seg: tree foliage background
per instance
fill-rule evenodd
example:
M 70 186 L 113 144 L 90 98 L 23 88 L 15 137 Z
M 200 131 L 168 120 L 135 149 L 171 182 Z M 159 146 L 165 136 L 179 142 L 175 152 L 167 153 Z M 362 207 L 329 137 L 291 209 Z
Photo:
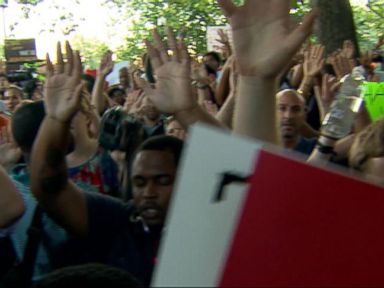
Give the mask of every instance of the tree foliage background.
M 169 25 L 180 31 L 185 30 L 187 36 L 186 40 L 192 50 L 199 54 L 206 52 L 206 32 L 207 26 L 218 26 L 227 24 L 215 0 L 102 0 L 107 12 L 109 8 L 118 9 L 118 13 L 111 14 L 112 23 L 123 23 L 129 19 L 133 19 L 133 25 L 127 28 L 124 44 L 116 49 L 117 60 L 132 60 L 140 57 L 144 50 L 143 38 L 151 38 L 150 31 L 156 26 L 160 26 L 161 30 L 165 25 Z M 357 36 L 362 50 L 367 50 L 375 44 L 378 37 L 384 33 L 384 0 L 369 0 L 366 6 L 353 6 L 354 16 Z M 54 19 L 43 28 L 48 31 L 59 30 L 65 35 L 76 33 L 76 29 L 84 19 L 75 15 L 74 11 L 69 11 L 67 7 L 68 1 L 75 5 L 81 0 L 14 0 L 20 4 L 24 12 L 24 17 L 28 18 L 33 12 L 34 7 L 45 4 L 49 2 L 53 9 L 60 9 L 61 15 L 58 19 Z M 107 44 L 89 40 L 78 36 L 75 47 L 81 49 L 87 65 L 94 68 L 101 55 L 107 48 Z M 310 8 L 310 0 L 293 1 L 295 5 L 292 14 L 298 23 L 301 18 Z M 235 4 L 241 4 L 242 0 L 237 0 Z M 17 22 L 12 24 L 17 25 Z

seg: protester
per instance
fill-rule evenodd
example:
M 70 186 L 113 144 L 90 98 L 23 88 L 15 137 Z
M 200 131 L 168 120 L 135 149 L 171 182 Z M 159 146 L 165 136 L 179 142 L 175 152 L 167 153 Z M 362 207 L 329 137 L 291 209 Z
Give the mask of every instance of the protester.
M 119 85 L 109 86 L 105 79 L 113 69 L 112 51 L 107 51 L 100 60 L 95 83 L 82 81 L 83 71 L 80 54 L 66 42 L 65 58 L 60 43 L 57 48 L 57 64 L 53 64 L 48 55 L 43 100 L 18 106 L 23 100 L 22 90 L 15 86 L 0 85 L 0 93 L 4 90 L 8 114 L 12 115 L 12 138 L 0 143 L 0 162 L 8 172 L 0 168 L 1 193 L 0 198 L 0 234 L 9 237 L 18 261 L 22 260 L 28 229 L 37 206 L 43 210 L 42 230 L 45 238 L 39 245 L 30 281 L 40 280 L 45 274 L 62 267 L 96 262 L 122 269 L 130 274 L 145 286 L 150 285 L 153 269 L 157 261 L 158 251 L 173 190 L 184 140 L 188 142 L 189 127 L 199 122 L 242 136 L 307 155 L 309 162 L 324 165 L 341 162 L 379 184 L 383 183 L 383 129 L 382 120 L 373 123 L 364 104 L 358 112 L 351 131 L 346 137 L 335 139 L 324 135 L 322 124 L 339 92 L 341 78 L 358 70 L 369 80 L 375 80 L 379 72 L 379 53 L 363 53 L 359 63 L 355 60 L 356 48 L 348 39 L 339 50 L 330 55 L 324 55 L 324 45 L 307 43 L 317 13 L 314 9 L 304 17 L 300 25 L 293 27 L 290 18 L 290 1 L 265 1 L 245 0 L 243 6 L 235 6 L 231 0 L 217 0 L 231 27 L 233 42 L 221 35 L 227 51 L 223 68 L 220 55 L 214 52 L 204 53 L 203 64 L 192 61 L 182 33 L 178 38 L 169 26 L 166 30 L 167 41 L 163 40 L 157 28 L 153 32 L 153 41 L 144 40 L 147 50 L 143 67 L 133 65 L 119 70 Z M 96 279 L 102 279 L 107 267 L 90 265 L 65 268 L 47 276 L 35 287 L 51 287 L 74 281 L 74 287 L 87 280 L 84 271 L 94 271 Z M 5 122 L 1 136 L 9 125 Z

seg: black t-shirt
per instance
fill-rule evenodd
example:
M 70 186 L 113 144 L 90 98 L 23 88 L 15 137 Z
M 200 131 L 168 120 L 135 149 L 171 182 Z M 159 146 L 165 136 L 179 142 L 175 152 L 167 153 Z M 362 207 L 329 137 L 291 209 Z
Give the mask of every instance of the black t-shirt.
M 108 196 L 87 193 L 86 195 L 88 210 L 88 217 L 89 233 L 87 238 L 80 241 L 76 241 L 77 259 L 78 262 L 98 262 L 120 268 L 130 273 L 147 287 L 150 283 L 155 261 L 161 233 L 161 228 L 154 232 L 150 231 L 144 226 L 142 222 L 134 222 L 131 217 L 134 212 L 133 206 Z M 72 252 L 74 247 L 71 247 Z

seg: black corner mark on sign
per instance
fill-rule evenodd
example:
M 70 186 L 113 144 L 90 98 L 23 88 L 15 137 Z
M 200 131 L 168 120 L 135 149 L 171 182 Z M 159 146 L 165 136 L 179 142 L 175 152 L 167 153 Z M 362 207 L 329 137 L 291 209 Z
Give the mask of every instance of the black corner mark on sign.
M 224 194 L 226 186 L 227 186 L 234 183 L 244 183 L 242 184 L 249 182 L 251 178 L 251 175 L 246 175 L 248 176 L 242 175 L 237 174 L 239 173 L 230 172 L 232 171 L 228 171 L 220 174 L 220 180 L 217 191 L 215 193 L 213 201 L 215 203 L 217 203 L 223 200 L 224 200 Z

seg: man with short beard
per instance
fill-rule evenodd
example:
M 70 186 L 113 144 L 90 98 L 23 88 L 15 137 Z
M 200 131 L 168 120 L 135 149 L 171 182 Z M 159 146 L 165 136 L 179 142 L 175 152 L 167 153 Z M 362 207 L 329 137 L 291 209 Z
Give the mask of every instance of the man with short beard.
M 165 125 L 164 120 L 161 113 L 159 112 L 153 104 L 148 97 L 145 97 L 143 101 L 142 114 L 144 125 L 144 129 L 146 138 L 159 135 L 164 135 L 165 133 Z
M 279 134 L 279 139 L 282 146 L 287 149 L 291 149 L 307 155 L 310 155 L 316 144 L 316 139 L 307 139 L 302 136 L 300 131 L 305 122 L 306 117 L 305 104 L 303 97 L 294 90 L 290 89 L 287 89 L 280 92 L 276 95 L 277 118 L 277 122 Z

